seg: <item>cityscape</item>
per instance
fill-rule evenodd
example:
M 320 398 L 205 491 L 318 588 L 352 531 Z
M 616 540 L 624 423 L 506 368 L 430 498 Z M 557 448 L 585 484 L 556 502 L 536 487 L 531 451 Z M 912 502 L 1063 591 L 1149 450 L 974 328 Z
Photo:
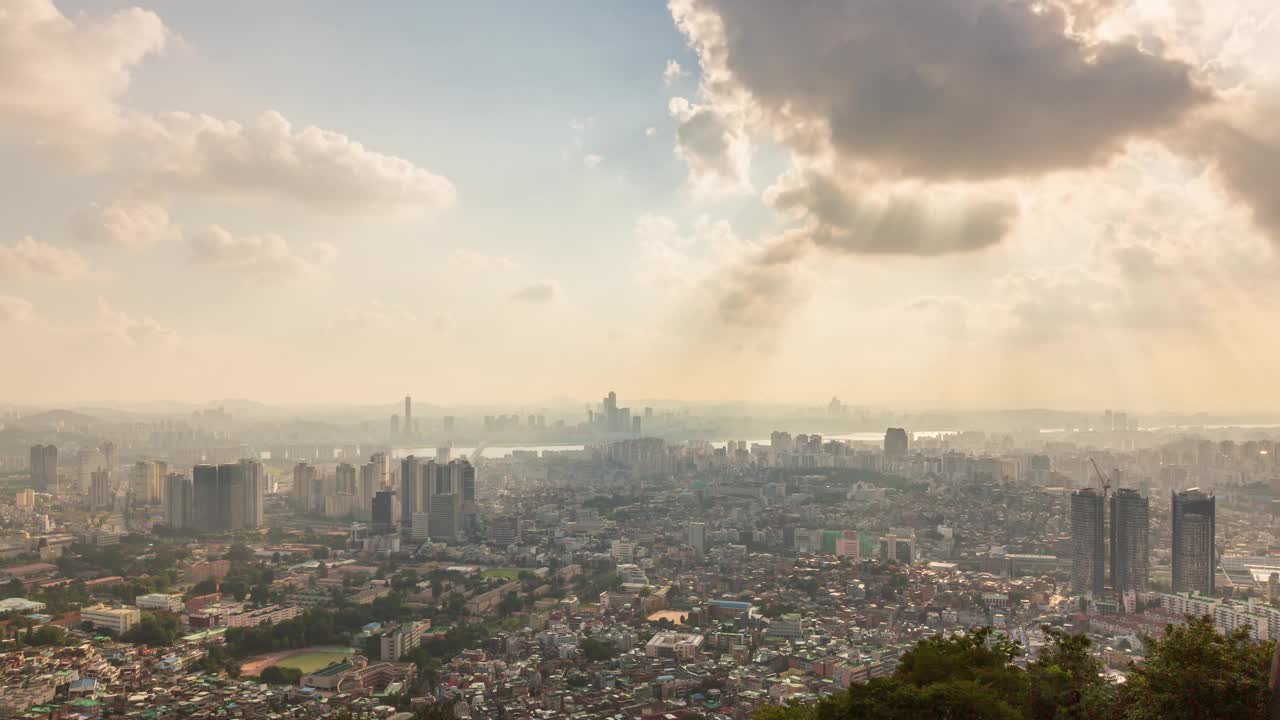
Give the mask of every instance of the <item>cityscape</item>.
M 632 412 L 611 391 L 574 422 L 525 413 L 495 416 L 431 415 L 406 398 L 373 443 L 242 442 L 240 435 L 260 427 L 218 407 L 176 417 L 117 421 L 64 410 L 4 418 L 0 570 L 4 678 L 0 708 L 6 716 L 172 717 L 229 711 L 319 718 L 339 707 L 357 716 L 382 717 L 446 707 L 450 717 L 751 717 L 763 708 L 811 703 L 894 673 L 917 642 L 988 627 L 1019 643 L 1029 664 L 1062 632 L 1085 635 L 1103 676 L 1119 683 L 1165 629 L 1190 617 L 1209 618 L 1214 629 L 1264 643 L 1280 638 L 1280 544 L 1273 535 L 1280 484 L 1280 427 L 1147 427 L 1126 412 L 1078 413 L 1071 428 L 917 433 L 906 427 L 828 435 L 778 430 L 759 440 L 665 439 L 644 432 L 671 414 L 659 406 Z M 864 414 L 837 400 L 804 412 L 817 427 L 860 426 Z M 483 436 L 543 438 L 552 426 L 587 442 L 490 449 Z M 428 434 L 482 438 L 476 448 L 420 447 Z M 722 421 L 682 408 L 683 427 L 703 429 Z
M 325 1 L 0 0 L 0 720 L 1280 720 L 1280 67 L 1280 7 L 1275 0 L 612 0 Z

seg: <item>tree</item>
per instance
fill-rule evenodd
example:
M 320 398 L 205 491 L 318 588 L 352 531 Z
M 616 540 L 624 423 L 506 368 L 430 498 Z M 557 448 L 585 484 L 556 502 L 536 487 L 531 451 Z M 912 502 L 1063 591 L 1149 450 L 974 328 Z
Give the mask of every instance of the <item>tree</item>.
M 1186 624 L 1166 627 L 1163 637 L 1149 640 L 1145 661 L 1131 666 L 1127 682 L 1120 689 L 1120 706 L 1129 720 L 1174 720 L 1208 718 L 1266 718 L 1270 656 L 1275 644 L 1271 642 L 1250 642 L 1246 627 L 1224 635 L 1215 631 L 1212 617 L 1190 618 Z
M 66 631 L 59 626 L 46 624 L 37 629 L 33 633 L 29 631 L 29 635 L 27 641 L 30 645 L 39 646 L 61 645 L 65 642 L 67 635 Z
M 264 683 L 275 684 L 297 684 L 301 678 L 303 673 L 300 669 L 289 667 L 281 667 L 277 665 L 272 665 L 262 670 L 259 676 L 259 680 Z
M 121 640 L 136 644 L 142 644 L 154 647 L 164 647 L 171 646 L 179 635 L 179 625 L 178 620 L 175 616 L 168 614 L 160 614 L 144 613 L 139 623 L 127 631 L 121 636 Z
M 1045 625 L 1043 628 L 1049 643 L 1028 667 L 1029 685 L 1024 714 L 1031 720 L 1090 720 L 1108 717 L 1114 706 L 1114 689 L 1101 676 L 1103 664 L 1090 654 L 1090 641 L 1085 635 L 1073 635 Z
M 328 567 L 324 562 L 320 562 L 317 568 L 316 577 L 323 579 L 328 577 Z
M 226 559 L 234 563 L 242 563 L 251 562 L 254 558 L 252 550 L 246 545 L 242 543 L 236 543 L 231 546 L 225 555 Z
M 26 592 L 25 587 L 21 580 L 15 577 L 6 584 L 4 591 L 5 597 L 26 597 Z
M 588 661 L 595 662 L 602 662 L 612 659 L 616 654 L 614 647 L 610 644 L 589 636 L 584 638 L 578 646 Z

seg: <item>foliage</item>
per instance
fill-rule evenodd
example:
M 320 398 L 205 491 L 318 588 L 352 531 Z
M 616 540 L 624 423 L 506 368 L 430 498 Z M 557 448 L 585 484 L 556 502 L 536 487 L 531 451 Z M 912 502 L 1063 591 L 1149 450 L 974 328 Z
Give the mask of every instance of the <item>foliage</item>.
M 1018 645 L 986 628 L 964 636 L 931 638 L 921 641 L 901 658 L 894 675 L 851 685 L 845 693 L 810 704 L 759 707 L 754 720 L 835 720 L 940 718 L 982 720 L 1099 720 L 1115 718 L 1127 720 L 1208 720 L 1212 718 L 1264 718 L 1272 643 L 1251 642 L 1245 629 L 1224 636 L 1216 632 L 1211 618 L 1195 618 L 1182 625 L 1168 627 L 1163 638 L 1149 640 L 1147 659 L 1131 666 L 1127 682 L 1116 687 L 1103 679 L 1101 663 L 1091 655 L 1089 639 L 1046 627 L 1047 645 L 1025 671 L 1012 664 L 1021 651 Z
M 1216 633 L 1211 617 L 1193 618 L 1183 625 L 1167 627 L 1163 637 L 1148 641 L 1146 660 L 1133 666 L 1120 693 L 1120 704 L 1130 720 L 1174 720 L 1200 718 L 1266 718 L 1270 657 L 1275 644 L 1252 642 L 1243 628 L 1226 635 Z
M 262 670 L 259 676 L 259 680 L 264 683 L 277 684 L 285 684 L 296 685 L 300 680 L 303 674 L 301 670 L 297 668 L 287 667 L 281 667 L 277 665 L 272 665 Z
M 180 633 L 178 618 L 173 615 L 165 613 L 158 614 L 148 613 L 143 613 L 140 622 L 121 636 L 122 641 L 154 647 L 163 647 L 172 646 Z
M 612 644 L 604 642 L 588 636 L 583 638 L 579 646 L 587 660 L 594 662 L 600 662 L 609 660 L 616 656 L 616 651 Z

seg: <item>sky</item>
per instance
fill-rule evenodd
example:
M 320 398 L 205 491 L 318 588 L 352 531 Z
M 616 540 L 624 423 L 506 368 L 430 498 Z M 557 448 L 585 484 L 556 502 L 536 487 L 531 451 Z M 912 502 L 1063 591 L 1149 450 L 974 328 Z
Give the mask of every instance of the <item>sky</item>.
M 375 402 L 409 393 L 427 402 L 529 404 L 550 398 L 669 397 L 692 401 L 843 402 L 906 408 L 1118 407 L 1142 410 L 1262 411 L 1279 403 L 1280 197 L 1280 8 L 1265 0 L 878 0 L 782 3 L 746 0 L 413 3 L 0 0 L 0 401 L 23 403 L 194 401 L 243 396 L 273 403 Z

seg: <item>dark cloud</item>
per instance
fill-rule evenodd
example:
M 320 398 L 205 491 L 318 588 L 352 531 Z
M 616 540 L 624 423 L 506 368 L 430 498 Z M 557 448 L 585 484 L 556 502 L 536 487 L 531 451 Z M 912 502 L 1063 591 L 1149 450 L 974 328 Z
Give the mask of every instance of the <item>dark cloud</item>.
M 720 22 L 682 21 L 685 32 L 722 33 L 721 37 L 691 38 L 725 70 L 781 126 L 801 124 L 829 134 L 831 146 L 845 158 L 871 163 L 882 172 L 929 179 L 989 179 L 1093 165 L 1122 147 L 1127 139 L 1166 128 L 1209 97 L 1194 81 L 1189 66 L 1119 43 L 1088 43 L 1070 31 L 1070 17 L 1091 22 L 1109 3 L 1075 0 L 1071 15 L 1057 6 L 1011 0 L 863 0 L 857 2 L 744 0 L 692 0 L 693 13 L 712 13 Z
M 1280 246 L 1280 139 L 1245 130 L 1223 123 L 1203 131 L 1210 157 L 1215 164 L 1222 183 L 1230 194 L 1249 208 L 1254 223 L 1275 245 Z
M 893 191 L 870 197 L 832 176 L 811 172 L 798 179 L 790 178 L 770 190 L 767 198 L 776 209 L 804 217 L 810 224 L 809 239 L 816 245 L 836 253 L 932 256 L 972 251 L 999 243 L 1007 235 L 1017 215 L 1017 207 L 1013 203 L 984 196 L 948 202 L 951 207 L 942 208 L 932 204 L 930 192 Z M 942 196 L 942 192 L 934 191 L 931 195 Z

